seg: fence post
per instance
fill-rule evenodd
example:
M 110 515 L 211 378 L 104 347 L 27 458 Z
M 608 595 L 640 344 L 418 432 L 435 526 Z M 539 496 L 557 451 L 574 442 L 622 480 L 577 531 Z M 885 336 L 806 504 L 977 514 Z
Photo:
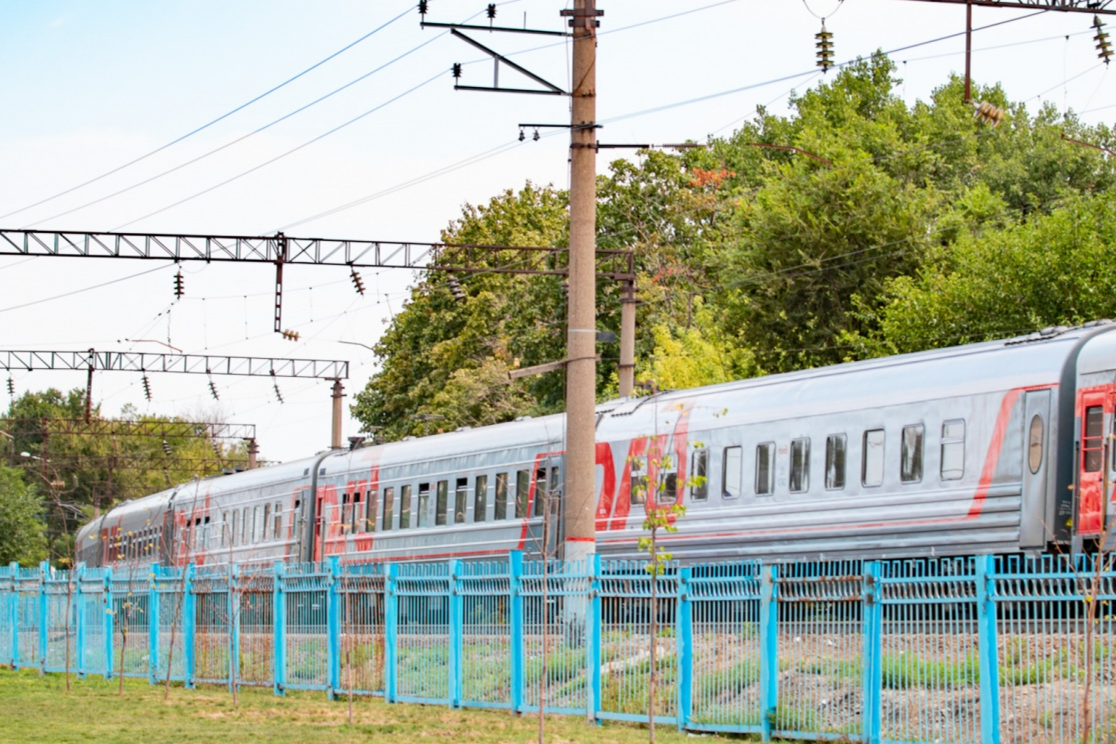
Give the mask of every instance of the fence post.
M 182 596 L 180 600 L 182 620 L 182 643 L 184 687 L 193 689 L 196 669 L 196 596 L 193 591 L 193 580 L 195 576 L 196 564 L 190 563 L 184 569 L 184 574 L 181 586 Z
M 8 607 L 6 608 L 8 612 L 10 633 L 11 666 L 13 670 L 18 668 L 18 650 L 19 630 L 18 626 L 19 608 L 18 576 L 20 567 L 18 562 L 10 562 L 9 567 L 12 579 L 11 590 Z
M 599 715 L 601 703 L 602 609 L 602 563 L 600 554 L 593 553 L 587 567 L 590 569 L 590 583 L 588 623 L 589 628 L 588 639 L 588 652 L 589 698 L 587 706 L 587 716 L 590 721 L 600 723 Z
M 384 630 L 385 634 L 384 655 L 384 688 L 386 702 L 394 703 L 396 698 L 397 627 L 398 623 L 398 599 L 396 593 L 396 586 L 397 566 L 389 563 L 386 567 L 385 585 Z
M 42 561 L 40 565 L 39 623 L 38 632 L 39 662 L 40 674 L 45 674 L 48 643 L 49 609 L 46 584 L 51 571 L 49 561 Z
M 157 684 L 158 678 L 159 650 L 160 622 L 158 583 L 160 576 L 160 566 L 156 563 L 151 563 L 149 571 L 148 606 L 149 658 L 149 684 Z
M 340 567 L 339 556 L 334 555 L 329 557 L 329 567 L 330 579 L 327 597 L 328 653 L 328 686 L 330 698 L 335 698 L 340 688 L 340 667 L 341 615 L 339 586 L 340 582 Z
M 997 637 L 997 612 L 994 598 L 995 594 L 995 556 L 983 555 L 975 559 L 976 598 L 977 602 L 980 694 L 981 744 L 1000 744 L 1000 720 Z
M 509 554 L 509 592 L 510 614 L 510 663 L 511 681 L 510 698 L 512 712 L 520 712 L 524 703 L 525 690 L 524 685 L 523 605 L 521 586 L 523 567 L 523 555 L 521 550 L 511 550 Z
M 460 593 L 460 582 L 459 578 L 460 564 L 459 559 L 450 559 L 448 563 L 449 583 L 448 587 L 449 595 L 449 633 L 450 637 L 449 656 L 449 682 L 448 689 L 449 705 L 455 708 L 460 707 L 461 691 L 461 680 L 463 641 L 463 600 Z
M 239 578 L 238 565 L 234 562 L 229 564 L 228 571 L 228 588 L 226 599 L 229 612 L 229 657 L 228 666 L 229 690 L 232 691 L 234 684 L 239 687 L 240 668 L 239 663 L 240 637 L 240 618 L 242 603 L 238 591 Z
M 274 572 L 273 589 L 273 690 L 276 695 L 285 695 L 286 674 L 286 637 L 287 633 L 286 622 L 285 564 L 281 562 L 276 562 L 273 567 Z
M 862 729 L 865 744 L 879 744 L 881 732 L 882 658 L 882 617 L 881 564 L 877 561 L 868 561 L 863 564 L 862 589 L 862 623 L 863 659 L 862 680 L 863 688 Z
M 106 567 L 104 576 L 103 609 L 101 619 L 104 630 L 105 656 L 105 666 L 104 679 L 109 680 L 113 679 L 113 650 L 115 614 L 112 592 L 112 579 L 113 571 L 112 567 Z
M 677 613 L 676 620 L 676 633 L 678 648 L 677 658 L 679 679 L 677 709 L 678 727 L 681 732 L 687 726 L 691 715 L 692 697 L 693 649 L 692 616 L 692 605 L 689 592 L 690 580 L 692 576 L 692 568 L 684 567 L 679 570 Z
M 85 562 L 80 562 L 76 568 L 76 577 L 71 573 L 72 584 L 67 589 L 71 591 L 70 606 L 75 622 L 75 646 L 74 653 L 77 660 L 71 660 L 71 664 L 75 669 L 79 679 L 86 676 L 84 667 L 85 651 L 86 619 L 86 609 L 84 599 L 82 578 L 85 571 Z
M 760 668 L 762 741 L 770 741 L 776 723 L 778 700 L 778 647 L 777 566 L 766 565 L 761 568 L 760 637 Z

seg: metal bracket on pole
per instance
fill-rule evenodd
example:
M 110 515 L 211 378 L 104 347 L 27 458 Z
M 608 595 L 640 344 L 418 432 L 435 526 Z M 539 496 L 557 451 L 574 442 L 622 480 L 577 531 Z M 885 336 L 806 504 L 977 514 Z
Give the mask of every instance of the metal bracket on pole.
M 495 62 L 494 83 L 493 87 L 461 85 L 455 81 L 454 90 L 472 90 L 494 92 L 523 93 L 549 95 L 570 95 L 560 88 L 512 61 L 495 51 L 466 36 L 455 28 L 451 28 L 451 34 L 492 57 Z M 498 82 L 498 74 L 500 62 L 543 86 L 547 90 L 511 88 L 500 88 Z
M 282 307 L 283 275 L 283 265 L 287 261 L 288 253 L 288 243 L 287 239 L 283 233 L 279 232 L 276 236 L 276 248 L 277 256 L 275 260 L 276 270 L 274 333 L 282 333 L 281 321 Z

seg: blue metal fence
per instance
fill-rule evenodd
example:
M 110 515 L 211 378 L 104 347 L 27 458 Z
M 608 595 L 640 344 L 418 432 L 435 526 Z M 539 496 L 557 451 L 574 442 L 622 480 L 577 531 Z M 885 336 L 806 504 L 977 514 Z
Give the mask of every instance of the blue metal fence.
M 656 668 L 655 722 L 697 731 L 752 733 L 770 737 L 865 742 L 1113 744 L 1116 734 L 1116 567 L 1089 556 L 982 556 L 951 559 L 675 566 L 653 579 L 643 563 L 591 561 L 583 564 L 527 561 L 515 552 L 505 561 L 414 564 L 297 564 L 262 567 L 157 566 L 107 569 L 0 568 L 0 664 L 108 676 L 115 674 L 198 683 L 328 691 L 332 694 L 383 695 L 388 701 L 532 711 L 539 708 L 604 720 L 648 720 L 651 670 Z

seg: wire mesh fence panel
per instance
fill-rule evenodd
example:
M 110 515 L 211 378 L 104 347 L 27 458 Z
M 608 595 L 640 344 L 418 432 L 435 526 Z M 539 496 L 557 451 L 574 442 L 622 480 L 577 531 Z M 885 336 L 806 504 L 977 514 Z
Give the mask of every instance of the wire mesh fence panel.
M 79 621 L 83 634 L 82 655 L 78 660 L 82 673 L 106 675 L 109 670 L 106 645 L 106 620 L 108 607 L 106 603 L 105 580 L 107 569 L 99 568 L 86 568 L 81 576 L 78 603 Z
M 14 585 L 13 572 L 10 566 L 0 566 L 0 664 L 11 664 L 14 660 L 13 635 L 15 630 L 12 626 L 12 619 L 13 615 L 12 608 L 16 600 Z
M 676 721 L 679 668 L 678 647 L 676 641 L 678 580 L 677 566 L 667 566 L 665 575 L 654 577 L 647 571 L 645 562 L 606 562 L 600 578 L 601 598 L 600 698 L 597 709 L 601 718 L 644 721 L 648 719 L 652 691 L 651 672 L 655 668 L 654 715 L 657 723 L 672 723 Z M 656 626 L 653 640 L 652 617 Z
M 156 656 L 154 662 L 154 671 L 157 678 L 161 680 L 166 678 L 169 666 L 171 680 L 185 680 L 185 663 L 183 627 L 185 577 L 184 568 L 162 567 L 155 572 L 154 584 L 155 594 L 158 602 L 157 621 Z
M 450 648 L 450 619 L 449 568 L 447 564 L 403 564 L 398 567 L 396 586 L 398 613 L 396 661 L 396 682 L 397 700 L 447 704 L 450 700 L 449 683 Z
M 78 599 L 79 584 L 75 572 L 61 570 L 54 571 L 45 579 L 47 640 L 44 670 L 50 672 L 74 671 L 77 664 L 75 656 L 77 635 Z
M 15 662 L 19 667 L 39 666 L 41 662 L 40 637 L 41 607 L 41 577 L 39 568 L 21 568 L 16 569 L 14 580 L 16 611 Z
M 461 706 L 480 707 L 510 708 L 512 704 L 511 684 L 512 680 L 511 658 L 510 595 L 511 581 L 508 562 L 468 562 L 459 566 L 458 591 L 462 598 L 460 700 Z
M 881 565 L 880 598 L 882 605 L 880 660 L 881 669 L 880 716 L 881 735 L 884 740 L 958 743 L 981 741 L 979 656 L 976 576 L 972 559 L 887 561 Z
M 813 738 L 830 735 L 853 737 L 862 732 L 862 663 L 861 607 L 862 567 L 859 561 L 839 561 L 780 565 L 776 589 L 778 620 L 778 702 L 773 727 L 781 736 L 791 738 Z
M 692 604 L 692 678 L 691 711 L 687 724 L 689 728 L 714 731 L 759 732 L 762 728 L 760 617 L 761 579 L 759 563 L 748 562 L 734 564 L 695 566 L 689 584 L 689 594 Z
M 385 650 L 384 601 L 385 576 L 383 564 L 355 564 L 345 566 L 339 580 L 341 635 L 340 652 L 340 683 L 344 691 L 352 690 L 356 694 L 383 694 Z
M 191 585 L 191 590 L 194 595 L 194 679 L 198 682 L 216 684 L 228 684 L 230 675 L 231 613 L 229 598 L 229 579 L 226 566 L 199 567 Z
M 520 592 L 523 598 L 523 697 L 526 710 L 538 710 L 540 703 L 548 711 L 586 715 L 589 707 L 588 641 L 586 632 L 590 601 L 591 574 L 586 562 L 570 563 L 532 561 L 523 563 Z
M 274 618 L 273 614 L 274 594 L 274 578 L 269 567 L 244 572 L 236 577 L 236 589 L 232 598 L 233 611 L 239 626 L 238 645 L 239 668 L 237 678 L 237 684 L 255 686 L 272 686 L 274 681 Z
M 997 612 L 997 641 L 1002 743 L 1080 742 L 1106 744 L 1116 742 L 1116 572 L 1111 553 L 1080 556 L 1000 557 L 994 577 Z
M 136 677 L 148 677 L 150 673 L 149 592 L 150 581 L 148 568 L 137 566 L 126 566 L 115 573 L 111 582 L 113 618 L 113 652 L 115 657 L 111 662 L 115 673 Z
M 285 610 L 285 686 L 291 689 L 304 689 L 325 690 L 329 684 L 329 651 L 328 596 L 331 577 L 327 567 L 309 563 L 287 565 L 284 576 Z

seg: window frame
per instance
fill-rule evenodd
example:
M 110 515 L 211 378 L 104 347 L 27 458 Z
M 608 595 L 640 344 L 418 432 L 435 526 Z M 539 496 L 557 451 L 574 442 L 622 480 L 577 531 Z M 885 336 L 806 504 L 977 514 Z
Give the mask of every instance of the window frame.
M 881 427 L 864 430 L 862 437 L 862 456 L 861 485 L 866 488 L 877 488 L 882 486 L 885 480 L 886 450 L 886 429 Z M 871 474 L 875 476 L 875 482 L 869 480 L 870 437 L 875 434 L 879 434 L 879 445 L 878 468 L 875 464 L 876 460 L 872 460 L 873 470 Z
M 788 479 L 788 490 L 792 493 L 808 493 L 810 488 L 810 472 L 811 440 L 808 436 L 791 439 L 789 452 L 790 465 Z M 800 461 L 801 468 L 798 474 L 800 481 L 796 484 L 796 449 L 800 451 L 801 456 Z
M 847 482 L 848 440 L 846 433 L 828 434 L 826 440 L 825 490 L 830 491 L 844 490 Z M 834 472 L 834 480 L 830 480 L 830 470 L 832 464 Z M 840 441 L 840 448 L 834 445 Z
M 775 440 L 757 443 L 755 451 L 755 464 L 754 495 L 759 496 L 772 496 L 775 492 L 775 484 L 777 449 Z M 760 455 L 761 451 L 765 452 L 767 460 L 767 475 L 765 489 L 761 489 L 761 474 Z
M 913 484 L 922 482 L 925 468 L 925 427 L 923 423 L 905 425 L 901 432 L 900 475 L 901 484 Z M 914 452 L 910 449 L 908 439 L 909 433 L 915 433 L 917 448 Z

